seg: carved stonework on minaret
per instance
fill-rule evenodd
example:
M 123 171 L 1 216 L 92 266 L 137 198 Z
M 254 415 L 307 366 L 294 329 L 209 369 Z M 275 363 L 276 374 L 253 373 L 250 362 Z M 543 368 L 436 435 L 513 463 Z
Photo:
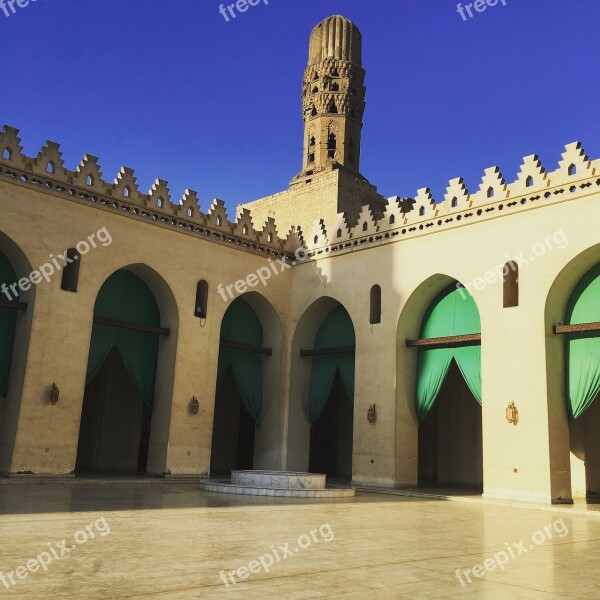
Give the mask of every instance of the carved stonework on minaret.
M 305 71 L 303 86 L 303 117 L 305 125 L 303 171 L 299 178 L 336 163 L 354 171 L 359 172 L 361 135 L 365 105 L 365 72 L 362 67 L 362 36 L 355 25 L 341 16 L 333 16 L 320 23 L 311 33 L 308 65 Z

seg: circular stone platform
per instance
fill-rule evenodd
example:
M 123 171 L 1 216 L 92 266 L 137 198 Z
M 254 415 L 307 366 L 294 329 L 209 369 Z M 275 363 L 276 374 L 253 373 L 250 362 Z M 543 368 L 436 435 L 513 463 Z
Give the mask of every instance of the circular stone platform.
M 326 485 L 326 475 L 298 472 L 265 471 L 261 470 L 253 471 L 241 471 L 233 470 L 231 478 L 231 484 L 239 486 L 261 487 L 281 489 L 325 489 Z
M 232 473 L 231 482 L 213 480 L 200 483 L 200 489 L 210 492 L 249 495 L 280 497 L 309 498 L 333 498 L 352 497 L 356 494 L 354 488 L 326 488 L 326 475 L 302 472 L 266 471 L 268 470 L 244 471 L 234 470 Z

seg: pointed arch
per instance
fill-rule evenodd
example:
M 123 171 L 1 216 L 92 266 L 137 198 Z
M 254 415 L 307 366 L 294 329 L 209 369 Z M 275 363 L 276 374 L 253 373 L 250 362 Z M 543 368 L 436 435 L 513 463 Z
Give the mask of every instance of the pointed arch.
M 179 320 L 177 303 L 169 285 L 159 273 L 147 265 L 138 263 L 125 266 L 109 274 L 98 290 L 91 318 L 94 322 L 91 333 L 77 456 L 77 468 L 81 470 L 103 468 L 111 470 L 132 469 L 163 476 L 166 470 Z M 104 387 L 93 384 L 101 377 L 104 382 L 116 377 L 121 383 L 113 393 L 104 394 Z M 109 403 L 114 419 L 105 422 L 99 421 L 98 402 Z M 91 442 L 100 433 L 105 439 L 103 456 L 95 456 Z
M 339 371 L 347 393 L 352 402 L 354 398 L 354 382 L 355 376 L 354 353 L 343 354 L 313 356 L 312 362 L 312 371 L 309 398 L 309 412 L 311 425 L 316 423 L 321 415 L 328 400 L 336 374 Z M 356 344 L 354 329 L 350 316 L 345 308 L 340 304 L 330 312 L 320 326 L 315 337 L 314 350 L 321 350 L 332 348 L 352 347 Z
M 600 273 L 600 243 L 586 249 L 570 260 L 557 275 L 547 295 L 545 309 L 545 323 L 548 331 L 555 334 L 546 336 L 546 381 L 550 438 L 551 474 L 551 492 L 553 498 L 566 499 L 591 493 L 600 494 L 600 453 L 593 439 L 600 423 L 600 405 L 598 398 L 597 362 L 600 348 L 600 332 L 579 326 L 591 322 L 600 321 L 598 314 L 598 277 Z M 563 326 L 584 330 L 580 332 L 561 333 Z
M 402 309 L 397 327 L 396 382 L 396 480 L 408 484 L 439 482 L 481 486 L 483 470 L 482 431 L 482 408 L 467 384 L 454 356 L 454 350 L 463 351 L 464 344 L 458 348 L 438 345 L 426 350 L 426 346 L 409 343 L 427 337 L 458 334 L 469 330 L 452 319 L 446 326 L 443 318 L 431 320 L 431 315 L 441 299 L 458 291 L 456 278 L 438 272 L 417 285 L 409 295 Z M 475 389 L 480 380 L 476 375 L 477 370 L 467 356 L 460 361 L 475 373 Z M 457 436 L 464 438 L 464 443 L 457 445 L 452 442 Z M 451 356 L 442 355 L 447 351 Z M 465 294 L 466 302 L 471 302 Z
M 423 421 L 431 411 L 436 401 L 452 361 L 456 362 L 476 400 L 482 404 L 481 381 L 481 349 L 479 344 L 419 350 L 418 366 L 417 411 L 419 421 Z M 466 288 L 459 287 L 453 283 L 436 296 L 429 307 L 423 320 L 420 338 L 427 339 L 466 335 L 480 333 L 481 327 L 479 312 L 473 298 Z
M 226 472 L 235 468 L 281 469 L 283 464 L 283 441 L 279 434 L 280 397 L 283 333 L 280 316 L 275 308 L 267 298 L 258 292 L 248 292 L 238 297 L 224 310 L 221 322 L 219 355 L 217 369 L 211 461 L 211 473 Z
M 118 327 L 96 324 L 93 329 L 86 379 L 86 385 L 91 382 L 112 350 L 116 348 L 120 355 L 130 376 L 146 405 L 151 409 L 154 403 L 154 392 L 159 340 L 158 335 L 137 331 L 133 331 Z M 94 317 L 156 328 L 160 327 L 161 318 L 157 303 L 150 289 L 138 276 L 124 269 L 115 272 L 104 282 L 97 296 L 94 308 Z
M 261 417 L 263 396 L 262 391 L 263 380 L 262 375 L 262 358 L 260 354 L 233 348 L 221 343 L 217 374 L 217 386 L 220 384 L 227 370 L 231 366 L 245 408 L 259 426 Z M 225 313 L 221 325 L 220 338 L 222 342 L 231 342 L 261 348 L 263 341 L 263 333 L 260 321 L 250 305 L 240 296 L 234 300 Z
M 335 298 L 324 296 L 313 302 L 301 313 L 294 331 L 292 346 L 292 370 L 291 374 L 288 437 L 287 441 L 288 469 L 306 470 L 310 468 L 344 477 L 350 477 L 352 470 L 352 454 L 354 378 L 354 357 L 355 329 L 351 318 L 344 306 Z

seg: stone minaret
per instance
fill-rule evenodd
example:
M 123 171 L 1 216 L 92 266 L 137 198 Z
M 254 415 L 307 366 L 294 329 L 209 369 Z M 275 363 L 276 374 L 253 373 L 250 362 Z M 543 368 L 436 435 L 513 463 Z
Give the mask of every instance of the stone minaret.
M 361 135 L 365 105 L 365 72 L 362 66 L 362 37 L 358 27 L 345 18 L 337 15 L 325 19 L 313 29 L 310 38 L 308 66 L 305 71 L 303 86 L 304 149 L 303 172 L 300 177 L 319 171 L 326 165 L 337 163 L 355 172 L 359 172 Z
M 365 72 L 362 67 L 362 36 L 357 27 L 344 17 L 335 15 L 326 19 L 313 29 L 310 36 L 309 57 L 303 84 L 304 152 L 302 171 L 291 180 L 289 189 L 281 193 L 239 206 L 237 211 L 250 210 L 254 223 L 263 223 L 274 217 L 279 233 L 299 227 L 306 239 L 314 239 L 316 226 L 317 237 L 324 226 L 331 240 L 336 239 L 340 212 L 347 226 L 354 227 L 366 206 L 376 220 L 382 218 L 387 202 L 360 172 L 361 136 L 365 106 Z

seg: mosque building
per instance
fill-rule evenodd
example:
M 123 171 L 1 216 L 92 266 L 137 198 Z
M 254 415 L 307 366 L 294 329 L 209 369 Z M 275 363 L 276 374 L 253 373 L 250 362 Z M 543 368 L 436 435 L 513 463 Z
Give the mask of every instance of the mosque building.
M 167 182 L 157 179 L 147 194 L 139 190 L 134 171 L 123 167 L 112 184 L 103 179 L 98 158 L 87 154 L 74 171 L 65 166 L 58 143 L 48 142 L 34 158 L 24 155 L 17 130 L 5 125 L 0 137 L 0 474 L 11 477 L 127 473 L 206 479 L 240 469 L 311 471 L 364 487 L 467 487 L 481 490 L 484 497 L 557 503 L 600 492 L 600 173 L 600 160 L 589 160 L 580 142 L 568 144 L 557 167 L 546 169 L 536 155 L 526 156 L 515 180 L 506 180 L 498 167 L 487 168 L 478 189 L 469 191 L 461 177 L 450 181 L 444 198 L 435 200 L 427 187 L 410 198 L 384 198 L 361 172 L 361 136 L 367 102 L 360 30 L 341 16 L 331 16 L 312 30 L 301 93 L 304 128 L 301 168 L 286 190 L 241 206 L 230 219 L 219 199 L 203 214 L 193 189 L 173 200 Z

